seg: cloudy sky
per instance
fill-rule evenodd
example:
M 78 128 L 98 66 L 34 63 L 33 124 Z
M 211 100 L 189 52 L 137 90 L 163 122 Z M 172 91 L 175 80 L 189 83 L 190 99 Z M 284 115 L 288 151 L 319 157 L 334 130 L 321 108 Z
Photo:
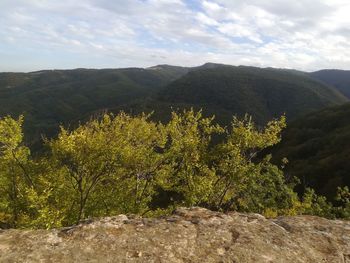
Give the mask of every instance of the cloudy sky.
M 30 71 L 42 69 L 87 67 L 88 68 L 144 67 L 160 64 L 168 64 L 190 66 L 198 65 L 208 62 L 215 62 L 236 65 L 247 65 L 292 68 L 309 71 L 324 68 L 333 68 L 350 69 L 350 0 L 344 0 L 156 0 L 0 0 L 0 71 Z

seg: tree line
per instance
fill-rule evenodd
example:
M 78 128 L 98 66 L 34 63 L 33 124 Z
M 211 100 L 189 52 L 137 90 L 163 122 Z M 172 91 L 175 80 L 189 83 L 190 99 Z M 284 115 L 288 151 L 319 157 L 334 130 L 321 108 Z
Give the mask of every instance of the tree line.
M 284 215 L 311 214 L 333 218 L 350 216 L 350 194 L 347 187 L 339 189 L 337 206 L 330 204 L 324 197 L 316 195 L 312 189 L 308 189 L 301 197 L 293 190 L 299 181 L 294 178 L 286 178 L 282 170 L 289 162 L 282 158 L 280 167 L 272 164 L 270 155 L 260 156 L 263 150 L 278 143 L 281 139 L 281 132 L 286 126 L 286 121 L 284 116 L 269 122 L 262 128 L 256 127 L 251 118 L 247 116 L 241 119 L 234 117 L 230 127 L 224 127 L 214 123 L 214 117 L 205 119 L 200 111 L 186 110 L 179 113 L 173 111 L 171 119 L 167 124 L 157 123 L 150 120 L 150 115 L 131 116 L 122 112 L 117 115 L 107 114 L 83 124 L 72 130 L 61 127 L 58 137 L 53 139 L 45 139 L 45 151 L 39 155 L 33 155 L 23 141 L 22 125 L 24 120 L 22 116 L 17 119 L 8 116 L 0 119 L 0 227 L 50 228 L 71 225 L 85 218 L 130 213 L 146 216 L 155 216 L 167 214 L 178 206 L 200 206 L 224 212 L 230 211 L 255 212 L 270 217 Z

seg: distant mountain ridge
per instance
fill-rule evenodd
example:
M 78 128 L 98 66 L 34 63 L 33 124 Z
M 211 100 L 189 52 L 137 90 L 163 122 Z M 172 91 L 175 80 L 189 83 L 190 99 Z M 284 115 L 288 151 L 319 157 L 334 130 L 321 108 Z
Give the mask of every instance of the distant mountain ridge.
M 229 123 L 233 114 L 242 115 L 246 113 L 251 114 L 258 123 L 262 124 L 273 118 L 286 113 L 288 118 L 292 119 L 305 113 L 333 105 L 340 105 L 348 100 L 335 89 L 312 78 L 305 73 L 293 70 L 239 66 L 238 67 L 219 64 L 207 63 L 202 66 L 193 68 L 186 74 L 162 88 L 147 101 L 134 102 L 130 105 L 124 105 L 124 109 L 129 108 L 138 112 L 155 110 L 156 118 L 160 120 L 162 116 L 168 116 L 172 109 L 193 107 L 202 110 L 209 115 L 215 114 L 219 122 Z
M 350 70 L 344 70 L 329 69 L 325 70 L 322 70 L 310 73 L 310 76 L 336 88 L 337 89 L 348 98 L 350 98 Z
M 167 65 L 159 65 L 147 68 L 102 69 L 46 70 L 27 73 L 0 73 L 0 116 L 25 114 L 25 130 L 31 141 L 40 141 L 41 134 L 45 134 L 50 137 L 55 135 L 60 124 L 71 125 L 87 119 L 92 115 L 105 111 L 115 111 L 124 110 L 132 113 L 149 112 L 154 111 L 154 120 L 165 120 L 169 117 L 172 110 L 192 107 L 203 110 L 206 115 L 216 115 L 218 122 L 228 123 L 234 114 L 242 115 L 249 112 L 257 122 L 262 124 L 272 118 L 285 113 L 291 119 L 308 112 L 330 106 L 342 104 L 348 100 L 334 88 L 311 77 L 306 73 L 292 70 L 238 66 L 233 66 L 211 63 L 196 67 L 183 67 Z
M 139 68 L 117 69 L 103 69 L 99 70 L 89 69 L 61 70 L 49 70 L 26 73 L 0 73 L 0 117 L 10 114 L 16 116 L 20 114 L 24 114 L 26 119 L 25 125 L 25 129 L 31 138 L 36 140 L 40 139 L 40 134 L 43 133 L 50 136 L 56 133 L 59 123 L 68 125 L 72 122 L 76 122 L 85 118 L 97 111 L 101 111 L 121 105 L 133 100 L 146 97 L 151 93 L 187 72 L 179 67 L 172 67 L 171 69 L 155 70 Z

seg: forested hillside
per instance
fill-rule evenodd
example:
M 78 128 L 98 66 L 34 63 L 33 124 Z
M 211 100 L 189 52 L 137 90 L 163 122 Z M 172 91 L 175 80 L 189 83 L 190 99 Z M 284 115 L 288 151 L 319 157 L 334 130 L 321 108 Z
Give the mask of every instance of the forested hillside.
M 333 200 L 336 195 L 336 190 L 338 186 L 350 186 L 350 175 L 349 177 L 350 166 L 350 104 L 346 104 L 341 106 L 328 108 L 317 112 L 311 113 L 307 115 L 289 123 L 285 131 L 281 142 L 273 152 L 275 158 L 288 157 L 289 163 L 285 171 L 291 176 L 297 176 L 301 181 L 303 188 L 308 187 L 314 188 L 317 192 L 326 196 Z
M 80 120 L 86 120 L 92 115 L 97 112 L 101 112 L 136 99 L 145 97 L 175 79 L 188 72 L 186 68 L 168 66 L 164 65 L 147 69 L 136 68 L 93 70 L 87 69 L 43 71 L 28 73 L 0 73 L 0 117 L 9 114 L 15 117 L 23 113 L 26 119 L 25 129 L 28 139 L 31 143 L 40 140 L 40 135 L 44 134 L 50 137 L 57 133 L 59 124 L 69 125 L 75 124 Z
M 40 146 L 42 135 L 50 137 L 58 133 L 58 125 L 73 126 L 80 121 L 86 121 L 93 115 L 106 111 L 118 112 L 124 110 L 132 114 L 155 111 L 154 120 L 168 121 L 172 110 L 187 108 L 203 109 L 203 113 L 208 116 L 215 115 L 218 122 L 224 124 L 228 124 L 234 114 L 242 116 L 247 113 L 253 116 L 257 123 L 262 125 L 272 118 L 285 113 L 290 120 L 304 113 L 330 106 L 344 103 L 347 99 L 333 88 L 317 81 L 298 71 L 273 69 L 264 69 L 252 67 L 237 67 L 208 63 L 199 67 L 189 68 L 161 65 L 144 69 L 138 68 L 94 70 L 90 69 L 60 70 L 43 71 L 28 73 L 0 73 L 0 116 L 10 115 L 15 116 L 24 114 L 26 121 L 24 128 L 28 142 L 33 145 Z
M 155 96 L 155 100 L 147 105 L 153 104 L 156 105 L 161 104 L 163 109 L 166 107 L 189 107 L 202 108 L 209 115 L 215 114 L 220 122 L 228 124 L 233 114 L 242 116 L 247 113 L 253 116 L 255 121 L 260 124 L 264 124 L 269 120 L 282 114 L 286 114 L 288 119 L 292 119 L 305 113 L 332 105 L 344 103 L 347 99 L 333 88 L 312 79 L 305 74 L 301 72 L 289 70 L 282 70 L 269 68 L 265 69 L 252 67 L 246 67 L 242 66 L 238 67 L 222 65 L 207 64 L 192 71 L 168 85 Z
M 350 71 L 346 70 L 321 70 L 314 72 L 310 73 L 310 76 L 323 82 L 329 85 L 333 86 L 337 89 L 348 98 L 350 98 Z
M 347 174 L 350 143 L 350 104 L 333 108 L 325 107 L 344 104 L 349 100 L 335 89 L 299 71 L 268 68 L 238 67 L 208 63 L 200 67 L 188 68 L 161 65 L 145 69 L 135 68 L 94 70 L 84 69 L 43 71 L 28 73 L 0 73 L 0 223 L 6 227 L 55 227 L 75 223 L 84 218 L 124 213 L 159 215 L 168 213 L 178 206 L 201 206 L 220 211 L 239 211 L 261 213 L 269 217 L 280 215 L 313 214 L 333 218 L 350 218 L 349 178 Z M 287 123 L 282 142 L 273 149 L 275 165 L 271 162 L 270 147 L 281 141 L 281 133 Z M 314 110 L 319 110 L 304 117 L 298 117 Z

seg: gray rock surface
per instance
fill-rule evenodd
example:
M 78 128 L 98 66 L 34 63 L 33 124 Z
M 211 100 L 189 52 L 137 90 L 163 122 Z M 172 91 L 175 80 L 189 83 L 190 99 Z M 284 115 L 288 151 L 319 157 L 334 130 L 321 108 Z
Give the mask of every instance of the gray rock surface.
M 52 230 L 0 230 L 0 262 L 167 262 L 238 262 L 313 262 L 350 263 L 350 222 L 326 219 L 312 216 L 281 217 L 276 219 L 267 219 L 261 215 L 236 213 L 223 214 L 196 207 L 194 208 L 180 208 L 171 216 L 164 218 L 153 219 L 129 217 L 122 215 L 88 221 L 72 227 Z

